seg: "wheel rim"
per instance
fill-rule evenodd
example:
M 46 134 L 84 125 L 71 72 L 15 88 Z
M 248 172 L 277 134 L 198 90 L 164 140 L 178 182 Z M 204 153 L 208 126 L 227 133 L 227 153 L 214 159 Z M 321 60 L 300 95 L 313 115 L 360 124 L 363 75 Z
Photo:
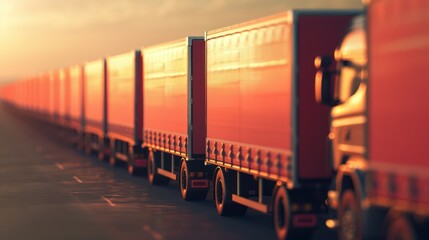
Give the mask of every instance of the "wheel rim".
M 216 184 L 216 201 L 219 206 L 222 206 L 223 202 L 223 194 L 224 196 L 223 187 L 223 183 L 222 179 L 218 179 L 217 183 Z

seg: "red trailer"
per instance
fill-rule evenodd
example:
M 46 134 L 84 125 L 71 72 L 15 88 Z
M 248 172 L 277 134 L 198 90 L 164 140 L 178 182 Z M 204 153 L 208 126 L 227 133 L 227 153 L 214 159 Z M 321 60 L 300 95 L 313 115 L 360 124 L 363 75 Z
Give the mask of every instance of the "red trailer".
M 60 93 L 61 95 L 60 86 L 60 78 L 59 80 L 60 75 L 60 71 L 58 70 L 54 70 L 49 72 L 49 90 L 50 94 L 49 107 L 50 121 L 55 124 L 59 124 L 60 114 L 60 100 L 61 98 Z
M 58 73 L 58 90 L 59 94 L 58 115 L 59 117 L 57 122 L 61 128 L 62 138 L 67 142 L 74 144 L 78 144 L 79 140 L 82 136 L 83 102 L 83 68 L 80 64 L 75 66 L 60 69 Z
M 28 100 L 28 83 L 27 79 L 23 79 L 18 82 L 19 84 L 19 91 L 20 93 L 18 98 L 19 106 L 22 112 L 25 113 L 26 113 Z
M 65 102 L 66 106 L 66 120 L 68 128 L 72 130 L 71 141 L 73 143 L 78 144 L 83 135 L 84 112 L 83 105 L 83 95 L 84 73 L 82 64 L 69 67 L 66 71 L 66 79 L 68 87 L 67 93 L 68 97 L 67 97 Z
M 33 87 L 34 91 L 32 100 L 33 102 L 33 113 L 35 118 L 37 118 L 39 117 L 41 101 L 40 96 L 40 79 L 38 75 L 37 75 L 32 78 L 33 83 Z
M 24 93 L 24 97 L 23 108 L 27 115 L 28 114 L 29 114 L 31 102 L 31 83 L 30 78 L 26 78 L 23 83 Z
M 107 100 L 107 140 L 110 144 L 110 164 L 114 165 L 120 160 L 127 162 L 130 175 L 147 166 L 147 158 L 144 159 L 141 146 L 142 142 L 142 102 L 142 59 L 141 52 L 138 50 L 127 53 L 106 58 L 107 74 L 107 95 L 109 96 Z
M 371 206 L 388 209 L 386 234 L 387 239 L 393 239 L 394 236 L 402 239 L 427 238 L 423 229 L 427 231 L 429 216 L 429 163 L 427 145 L 429 111 L 427 107 L 429 100 L 427 92 L 429 88 L 429 2 L 418 0 L 379 0 L 371 2 L 368 8 L 369 71 L 368 92 L 368 171 L 368 199 Z M 426 228 L 421 227 L 421 223 L 426 223 Z
M 46 82 L 45 75 L 40 74 L 39 76 L 38 74 L 38 81 L 37 79 L 38 85 L 37 89 L 38 91 L 37 98 L 38 100 L 37 115 L 40 120 L 45 119 L 46 113 L 47 112 L 46 107 L 47 92 L 47 87 Z
M 18 109 L 19 109 L 21 105 L 22 95 L 22 90 L 21 85 L 22 85 L 20 81 L 19 80 L 15 82 L 15 90 L 16 88 L 14 98 L 13 100 Z
M 57 121 L 60 126 L 64 128 L 68 128 L 67 115 L 68 115 L 70 99 L 70 86 L 69 69 L 67 68 L 63 68 L 59 70 L 58 71 L 58 85 L 57 83 L 58 91 L 58 95 L 59 99 L 58 104 L 58 119 Z
M 48 96 L 49 102 L 48 106 L 50 118 L 49 120 L 54 124 L 60 126 L 64 126 L 65 114 L 65 93 L 66 89 L 65 80 L 65 76 L 62 69 L 60 69 L 51 71 L 46 75 L 48 83 L 47 84 L 47 89 L 49 97 Z
M 40 103 L 40 115 L 41 119 L 45 121 L 49 121 L 50 119 L 50 105 L 52 97 L 51 94 L 51 90 L 50 77 L 49 73 L 43 73 L 45 74 L 41 74 L 39 79 L 40 83 L 39 87 L 40 93 L 39 97 L 40 97 L 41 102 Z
M 29 92 L 28 101 L 28 109 L 30 114 L 34 117 L 36 102 L 36 82 L 37 84 L 36 79 L 34 76 L 29 78 L 28 79 Z
M 17 87 L 17 95 L 15 95 L 15 100 L 17 104 L 18 108 L 18 109 L 22 111 L 24 107 L 25 103 L 25 97 L 26 99 L 25 90 L 25 81 L 23 80 L 19 80 L 15 82 L 15 83 Z
M 10 89 L 9 91 L 9 85 L 2 85 L 0 89 L 0 101 L 1 99 L 2 103 L 6 103 L 7 105 L 9 93 Z
M 14 96 L 16 93 L 16 85 L 13 84 L 9 84 L 8 86 L 7 97 L 9 104 L 13 106 L 14 104 Z
M 9 101 L 9 97 L 11 90 L 10 84 L 4 84 L 6 85 L 2 85 L 0 89 L 0 98 L 3 103 L 8 103 Z
M 105 60 L 101 59 L 95 61 L 89 62 L 84 65 L 84 80 L 83 93 L 84 103 L 83 107 L 84 111 L 84 143 L 85 151 L 88 155 L 93 151 L 98 152 L 101 158 L 104 158 L 104 143 L 106 131 L 106 103 L 107 97 L 105 89 L 106 81 L 106 75 Z
M 148 148 L 149 153 L 148 164 L 148 176 L 151 184 L 166 183 L 169 179 L 174 180 L 179 176 L 182 197 L 186 200 L 200 200 L 205 199 L 208 189 L 208 177 L 204 165 L 204 157 L 205 149 L 204 142 L 206 130 L 205 121 L 205 43 L 203 37 L 189 37 L 179 40 L 143 49 L 144 88 L 143 93 L 143 129 L 144 136 L 143 147 Z
M 327 135 L 329 131 L 329 107 L 318 105 L 314 98 L 314 58 L 319 54 L 334 50 L 355 12 L 333 11 L 293 11 L 280 14 L 212 31 L 206 32 L 207 56 L 207 117 L 206 164 L 217 166 L 214 175 L 213 188 L 217 210 L 220 215 L 243 215 L 248 207 L 266 213 L 273 211 L 276 230 L 279 238 L 283 239 L 294 234 L 310 235 L 318 222 L 317 214 L 322 212 L 328 184 L 333 172 L 328 160 L 325 145 Z
M 16 104 L 19 111 L 19 112 L 24 113 L 25 113 L 26 102 L 27 96 L 27 81 L 24 79 L 22 79 L 15 82 L 16 88 L 16 93 L 14 97 L 14 100 Z

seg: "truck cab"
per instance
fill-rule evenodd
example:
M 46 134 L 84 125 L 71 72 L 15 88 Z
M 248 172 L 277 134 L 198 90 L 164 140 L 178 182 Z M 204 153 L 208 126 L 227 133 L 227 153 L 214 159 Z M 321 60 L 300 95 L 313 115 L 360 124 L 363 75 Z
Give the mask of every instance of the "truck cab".
M 328 138 L 329 151 L 332 167 L 336 174 L 331 190 L 328 194 L 328 201 L 333 210 L 334 215 L 338 215 L 337 220 L 327 220 L 327 227 L 338 227 L 340 239 L 362 239 L 362 212 L 361 201 L 364 197 L 364 173 L 367 168 L 366 129 L 367 120 L 366 107 L 367 79 L 367 59 L 365 21 L 364 16 L 359 16 L 352 21 L 351 25 L 334 54 L 335 67 L 330 56 L 317 57 L 315 63 L 317 70 L 315 81 L 315 97 L 318 102 L 332 107 L 330 118 L 330 132 Z
M 366 50 L 365 31 L 363 28 L 363 18 L 359 18 L 354 21 L 351 31 L 344 37 L 340 47 L 335 52 L 335 60 L 337 64 L 334 91 L 334 105 L 331 112 L 331 126 L 329 139 L 332 143 L 332 161 L 334 169 L 336 169 L 343 164 L 347 165 L 351 162 L 357 163 L 364 159 L 366 154 L 365 141 L 366 107 L 366 91 L 367 87 L 366 82 L 366 62 L 367 64 Z

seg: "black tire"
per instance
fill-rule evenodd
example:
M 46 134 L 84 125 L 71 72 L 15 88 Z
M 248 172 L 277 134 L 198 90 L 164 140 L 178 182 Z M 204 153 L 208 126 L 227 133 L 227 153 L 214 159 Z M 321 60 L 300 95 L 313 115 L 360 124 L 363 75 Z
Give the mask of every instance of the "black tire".
M 127 168 L 129 174 L 132 175 L 136 175 L 137 173 L 137 168 L 135 167 L 134 160 L 134 152 L 132 147 L 129 147 L 128 151 Z
M 119 162 L 114 155 L 111 155 L 109 158 L 109 163 L 110 165 L 115 167 L 116 165 L 117 167 Z
M 103 140 L 101 141 L 100 141 L 98 154 L 97 156 L 98 160 L 103 161 L 104 161 L 106 157 L 105 152 L 105 147 L 104 140 Z
M 288 235 L 290 227 L 290 221 L 291 217 L 289 199 L 288 197 L 286 188 L 283 186 L 276 191 L 274 198 L 273 207 L 273 217 L 275 229 L 278 239 L 286 239 Z
M 281 185 L 274 193 L 273 199 L 273 220 L 277 238 L 283 240 L 287 239 L 291 240 L 298 239 L 312 239 L 313 236 L 316 229 L 315 227 L 302 228 L 298 228 L 294 227 L 291 220 L 293 215 L 292 214 L 290 206 L 292 205 L 289 199 L 288 192 L 285 185 Z
M 112 166 L 118 166 L 119 164 L 118 158 L 117 160 L 116 157 L 114 140 L 112 140 L 110 145 L 110 149 L 109 164 Z
M 151 185 L 165 185 L 169 183 L 169 179 L 165 177 L 160 175 L 157 173 L 158 163 L 158 159 L 156 159 L 152 150 L 149 151 L 148 162 L 147 173 L 149 181 Z
M 208 191 L 208 189 L 202 190 L 191 190 L 189 172 L 189 168 L 185 160 L 182 160 L 181 165 L 179 178 L 179 182 L 182 198 L 187 201 L 201 201 L 206 199 Z
M 217 170 L 213 188 L 216 208 L 217 211 L 220 216 L 240 216 L 245 214 L 247 210 L 246 206 L 236 203 L 232 201 L 232 195 L 236 190 L 236 181 L 234 172 L 231 171 L 227 172 L 223 171 L 223 169 L 219 168 Z
M 417 236 L 412 224 L 408 218 L 404 215 L 399 213 L 389 213 L 387 219 L 387 223 L 386 240 L 416 240 Z
M 141 168 L 135 166 L 135 157 L 133 147 L 130 146 L 129 149 L 128 154 L 128 158 L 127 165 L 128 173 L 131 175 L 139 175 L 143 173 L 143 168 L 139 167 Z
M 340 240 L 363 240 L 362 221 L 362 213 L 360 204 L 353 189 L 346 189 L 341 195 L 339 205 L 338 214 L 339 226 L 338 230 L 339 230 L 338 234 Z

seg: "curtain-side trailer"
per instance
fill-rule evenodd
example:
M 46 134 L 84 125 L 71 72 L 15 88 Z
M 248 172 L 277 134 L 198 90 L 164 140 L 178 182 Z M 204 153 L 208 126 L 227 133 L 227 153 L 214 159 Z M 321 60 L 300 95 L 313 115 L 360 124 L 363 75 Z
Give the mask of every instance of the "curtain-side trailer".
M 314 99 L 314 57 L 326 51 L 333 51 L 338 44 L 349 22 L 356 12 L 291 10 L 285 13 L 212 31 L 206 32 L 207 56 L 207 119 L 206 164 L 216 166 L 213 179 L 213 189 L 217 210 L 220 215 L 241 215 L 249 207 L 264 213 L 273 212 L 276 231 L 280 239 L 292 237 L 297 234 L 309 236 L 318 223 L 318 214 L 324 212 L 324 200 L 329 180 L 334 175 L 329 163 L 325 146 L 326 138 L 329 131 L 329 107 L 318 105 Z

